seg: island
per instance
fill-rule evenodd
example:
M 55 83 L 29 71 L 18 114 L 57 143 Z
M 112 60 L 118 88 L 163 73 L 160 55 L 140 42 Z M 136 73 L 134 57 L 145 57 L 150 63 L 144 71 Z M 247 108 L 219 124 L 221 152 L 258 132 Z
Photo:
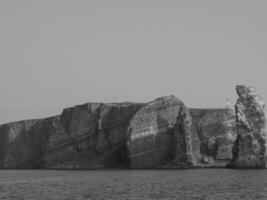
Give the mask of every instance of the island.
M 230 108 L 206 109 L 188 108 L 183 101 L 172 95 L 161 97 L 147 103 L 134 103 L 130 102 L 116 103 L 88 103 L 64 109 L 60 115 L 42 119 L 26 120 L 4 124 L 0 126 L 0 169 L 147 169 L 173 169 L 218 167 L 245 168 L 267 168 L 266 141 L 266 118 L 264 110 L 264 102 L 252 86 L 237 85 L 236 89 L 238 96 L 234 111 Z

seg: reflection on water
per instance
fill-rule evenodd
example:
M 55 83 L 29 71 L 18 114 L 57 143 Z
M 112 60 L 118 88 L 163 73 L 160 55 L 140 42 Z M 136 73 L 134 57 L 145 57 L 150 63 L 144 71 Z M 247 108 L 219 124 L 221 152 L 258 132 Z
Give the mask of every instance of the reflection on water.
M 205 199 L 231 199 L 235 200 L 242 199 L 267 199 L 267 170 L 242 170 L 220 169 L 196 169 L 192 170 L 120 170 L 79 171 L 34 170 L 0 170 L 0 199 L 96 199 L 175 199 L 194 199 L 198 200 Z

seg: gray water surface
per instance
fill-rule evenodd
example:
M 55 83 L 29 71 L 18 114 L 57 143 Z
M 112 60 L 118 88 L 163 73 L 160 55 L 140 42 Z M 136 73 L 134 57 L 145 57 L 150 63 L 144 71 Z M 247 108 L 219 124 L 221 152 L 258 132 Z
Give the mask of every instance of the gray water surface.
M 231 199 L 235 200 L 244 199 L 267 199 L 267 170 L 243 170 L 221 169 L 196 169 L 192 170 L 100 170 L 92 171 L 36 170 L 0 170 L 0 199 L 51 199 L 55 200 L 60 199 L 64 199 L 68 200 L 75 199 L 133 199 L 187 199 L 194 199 L 198 200 L 207 199 Z

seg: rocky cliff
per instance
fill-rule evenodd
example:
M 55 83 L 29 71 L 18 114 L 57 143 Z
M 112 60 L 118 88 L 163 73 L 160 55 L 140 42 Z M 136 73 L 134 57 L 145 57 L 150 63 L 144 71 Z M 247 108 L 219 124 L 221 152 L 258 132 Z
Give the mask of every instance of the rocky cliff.
M 127 143 L 129 154 L 130 168 L 148 168 L 171 167 L 187 167 L 196 165 L 198 161 L 200 153 L 199 140 L 193 125 L 189 111 L 182 101 L 173 96 L 164 97 L 158 98 L 142 107 L 133 117 L 130 121 L 128 130 L 129 138 Z
M 108 104 L 98 103 L 89 103 L 65 109 L 60 116 L 53 117 L 39 120 L 34 120 L 11 123 L 0 126 L 1 152 L 1 168 L 47 168 L 70 169 L 91 169 L 111 167 L 119 167 L 123 166 L 127 163 L 126 134 L 127 125 L 129 120 L 143 104 L 135 103 L 112 103 Z
M 23 121 L 5 124 L 0 126 L 0 164 L 1 168 L 20 168 L 25 166 L 32 167 L 32 163 L 34 163 L 36 159 L 40 159 L 40 144 L 39 133 L 35 133 L 30 131 L 34 125 L 41 120 L 27 120 Z
M 242 168 L 267 168 L 267 155 L 266 148 L 267 144 L 266 131 L 266 118 L 264 110 L 265 105 L 261 97 L 256 92 L 255 88 L 242 85 L 238 85 L 236 88 L 237 93 L 239 97 L 235 106 L 236 116 L 237 131 L 238 135 L 233 150 L 233 161 L 232 163 L 233 167 Z
M 193 123 L 196 129 L 200 142 L 201 161 L 198 165 L 205 167 L 205 166 L 210 167 L 222 167 L 226 166 L 230 162 L 233 157 L 232 150 L 236 136 L 236 132 L 235 115 L 233 110 L 229 109 L 190 109 L 190 112 L 193 119 Z
M 224 167 L 230 164 L 236 167 L 266 167 L 266 159 L 265 116 L 263 110 L 264 104 L 253 88 L 238 87 L 239 99 L 236 106 L 236 113 L 230 109 L 188 109 L 184 103 L 174 96 L 161 97 L 147 103 L 89 103 L 64 109 L 60 115 L 44 119 L 28 120 L 0 125 L 0 168 L 33 168 L 56 169 L 91 169 L 114 168 L 178 168 L 201 167 Z

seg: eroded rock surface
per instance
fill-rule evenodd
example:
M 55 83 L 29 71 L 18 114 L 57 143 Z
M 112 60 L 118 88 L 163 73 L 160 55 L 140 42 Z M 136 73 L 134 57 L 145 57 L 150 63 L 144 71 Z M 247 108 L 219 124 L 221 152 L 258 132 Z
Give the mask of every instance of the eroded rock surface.
M 90 103 L 65 109 L 60 117 L 60 123 L 65 133 L 69 139 L 69 145 L 67 145 L 67 149 L 62 152 L 63 148 L 58 148 L 58 145 L 51 145 L 47 149 L 49 153 L 46 154 L 46 166 L 57 168 L 91 168 L 89 169 L 112 167 L 120 167 L 126 165 L 127 160 L 126 139 L 127 139 L 126 130 L 127 124 L 129 120 L 140 108 L 143 104 L 133 103 L 108 103 L 104 104 L 98 103 Z M 58 141 L 58 134 L 53 134 L 48 138 L 52 141 Z M 61 153 L 55 157 L 55 156 L 59 152 Z
M 129 123 L 128 131 L 129 139 L 127 143 L 129 154 L 129 163 L 131 168 L 149 168 L 172 167 L 184 167 L 193 166 L 196 164 L 199 154 L 199 141 L 193 126 L 192 123 L 191 117 L 188 110 L 182 101 L 173 96 L 167 96 L 158 98 L 144 106 L 133 116 Z
M 91 169 L 114 168 L 177 168 L 200 167 L 224 167 L 230 162 L 232 166 L 240 168 L 248 167 L 266 167 L 266 121 L 264 111 L 264 104 L 262 100 L 257 94 L 254 88 L 242 86 L 237 86 L 239 98 L 236 105 L 236 114 L 230 109 L 188 109 L 183 102 L 174 96 L 167 96 L 158 98 L 148 103 L 88 103 L 64 109 L 60 115 L 44 119 L 22 121 L 5 124 L 0 126 L 0 168 L 31 168 L 54 169 Z
M 0 168 L 39 168 L 78 169 L 91 169 L 113 167 L 123 167 L 127 164 L 126 133 L 127 124 L 129 120 L 140 108 L 144 104 L 136 103 L 89 103 L 65 109 L 60 116 L 53 117 L 40 120 L 34 120 L 24 121 L 6 124 L 0 127 L 0 145 L 1 150 L 0 157 Z
M 200 140 L 200 149 L 202 157 L 202 163 L 207 164 L 215 167 L 219 164 L 221 166 L 226 166 L 233 157 L 232 150 L 236 137 L 236 133 L 235 116 L 234 111 L 230 109 L 189 109 L 192 116 L 194 125 L 196 128 L 198 136 Z
M 27 121 L 22 121 L 5 124 L 0 126 L 0 168 L 13 168 L 36 167 L 32 165 L 35 160 L 40 158 L 38 150 L 40 150 L 39 146 L 40 144 L 38 138 L 39 133 L 35 133 L 30 131 L 33 126 L 41 120 L 25 120 Z
M 236 88 L 237 93 L 239 97 L 235 106 L 236 112 L 236 119 L 237 131 L 238 135 L 233 149 L 233 159 L 232 166 L 239 168 L 267 168 L 266 142 L 266 118 L 264 110 L 264 103 L 261 97 L 256 92 L 255 88 L 242 85 L 238 85 Z

